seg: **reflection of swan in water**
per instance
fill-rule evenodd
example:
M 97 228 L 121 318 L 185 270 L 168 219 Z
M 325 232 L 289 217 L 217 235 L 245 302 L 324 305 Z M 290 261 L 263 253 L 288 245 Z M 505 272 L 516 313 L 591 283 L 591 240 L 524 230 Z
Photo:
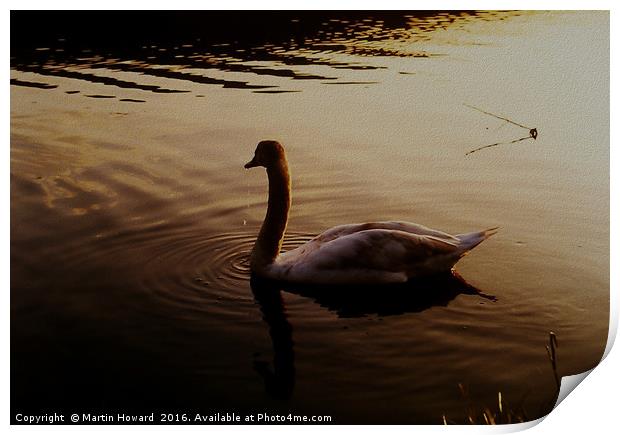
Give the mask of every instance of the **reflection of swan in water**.
M 281 294 L 282 290 L 313 299 L 319 304 L 343 317 L 357 317 L 373 314 L 385 316 L 419 312 L 435 306 L 446 306 L 460 294 L 477 295 L 487 300 L 496 301 L 495 297 L 482 293 L 455 273 L 445 273 L 431 278 L 414 280 L 404 284 L 338 287 L 338 291 L 327 291 L 330 287 L 295 284 L 285 284 L 253 275 L 250 283 L 256 301 L 259 305 L 264 319 L 268 326 L 273 348 L 273 370 L 269 369 L 268 362 L 254 361 L 255 370 L 263 377 L 267 393 L 276 399 L 289 399 L 293 392 L 295 381 L 295 370 L 293 330 L 287 318 L 286 311 Z
M 405 222 L 377 222 L 337 226 L 323 233 L 296 249 L 280 254 L 291 202 L 291 189 L 288 165 L 283 147 L 277 141 L 262 141 L 257 146 L 254 157 L 245 167 L 265 166 L 269 180 L 269 196 L 267 213 L 252 252 L 250 264 L 253 273 L 266 278 L 290 282 L 320 284 L 375 284 L 404 283 L 410 279 L 449 271 L 460 258 L 495 232 L 496 228 L 483 231 L 454 236 L 416 224 Z
M 336 313 L 341 317 L 358 317 L 368 315 L 386 316 L 420 312 L 435 306 L 446 306 L 459 295 L 476 295 L 487 300 L 496 301 L 494 296 L 483 293 L 473 286 L 467 283 L 461 276 L 454 272 L 448 272 L 430 277 L 414 279 L 402 284 L 354 286 L 339 286 L 331 291 L 324 286 L 319 287 L 306 285 L 287 285 L 283 288 L 289 292 L 312 298 L 319 304 Z
M 294 388 L 295 378 L 294 355 L 292 333 L 292 327 L 288 321 L 279 287 L 252 278 L 251 287 L 256 301 L 259 305 L 264 319 L 268 326 L 274 352 L 273 363 L 273 372 L 265 361 L 254 361 L 254 369 L 263 377 L 267 393 L 273 397 L 280 399 L 287 399 L 291 397 Z

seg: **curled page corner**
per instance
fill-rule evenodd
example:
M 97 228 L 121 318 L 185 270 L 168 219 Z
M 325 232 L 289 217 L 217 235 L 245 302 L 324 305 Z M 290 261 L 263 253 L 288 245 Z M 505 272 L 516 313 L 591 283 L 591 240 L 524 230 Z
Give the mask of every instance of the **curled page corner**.
M 569 376 L 565 376 L 561 378 L 560 390 L 555 404 L 553 408 L 554 410 L 585 378 L 594 370 L 594 368 L 584 372 Z
M 512 433 L 524 431 L 532 428 L 536 426 L 544 420 L 547 417 L 545 416 L 536 419 L 520 423 L 516 423 L 503 425 L 499 426 L 497 431 L 500 433 Z
M 578 374 L 562 377 L 560 383 L 560 390 L 555 404 L 553 408 L 554 409 L 596 368 L 596 366 L 591 369 Z M 615 311 L 611 309 L 610 318 L 610 325 L 608 334 L 608 338 L 605 350 L 600 362 L 602 362 L 608 355 L 615 341 L 617 330 L 617 320 Z
M 537 425 L 547 418 L 551 413 L 594 369 L 594 368 L 579 374 L 562 377 L 560 381 L 560 388 L 557 399 L 551 411 L 547 414 L 537 419 L 521 423 L 511 424 L 503 426 L 499 431 L 503 433 L 509 433 L 520 432 L 531 428 Z

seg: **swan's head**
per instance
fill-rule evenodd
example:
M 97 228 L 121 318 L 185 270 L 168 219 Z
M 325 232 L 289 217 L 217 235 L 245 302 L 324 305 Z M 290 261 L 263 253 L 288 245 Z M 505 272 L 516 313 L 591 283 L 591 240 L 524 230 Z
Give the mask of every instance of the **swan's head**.
M 266 168 L 275 167 L 279 165 L 286 160 L 284 148 L 279 142 L 272 140 L 265 140 L 258 143 L 253 159 L 250 162 L 246 163 L 244 167 L 248 169 L 253 167 L 262 166 Z

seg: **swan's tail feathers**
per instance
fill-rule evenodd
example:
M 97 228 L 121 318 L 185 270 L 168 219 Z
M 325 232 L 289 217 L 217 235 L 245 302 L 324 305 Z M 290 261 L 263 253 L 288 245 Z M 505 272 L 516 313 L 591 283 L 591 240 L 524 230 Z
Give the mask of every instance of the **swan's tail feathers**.
M 494 227 L 483 231 L 463 234 L 460 234 L 456 236 L 460 241 L 459 247 L 461 248 L 461 255 L 465 255 L 469 251 L 488 238 L 497 233 L 499 227 Z

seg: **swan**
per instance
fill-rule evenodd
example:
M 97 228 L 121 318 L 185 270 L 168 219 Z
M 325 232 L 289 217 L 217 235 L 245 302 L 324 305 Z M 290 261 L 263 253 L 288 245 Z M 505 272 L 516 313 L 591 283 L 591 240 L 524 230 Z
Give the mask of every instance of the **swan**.
M 403 283 L 414 278 L 450 271 L 459 259 L 480 243 L 497 232 L 497 227 L 455 236 L 414 223 L 395 221 L 360 223 L 336 226 L 320 234 L 296 249 L 280 253 L 291 205 L 291 179 L 284 147 L 275 140 L 265 140 L 258 143 L 253 159 L 244 165 L 246 169 L 262 166 L 266 168 L 269 186 L 267 212 L 251 253 L 250 262 L 250 271 L 258 277 L 287 282 L 309 284 L 382 284 Z

